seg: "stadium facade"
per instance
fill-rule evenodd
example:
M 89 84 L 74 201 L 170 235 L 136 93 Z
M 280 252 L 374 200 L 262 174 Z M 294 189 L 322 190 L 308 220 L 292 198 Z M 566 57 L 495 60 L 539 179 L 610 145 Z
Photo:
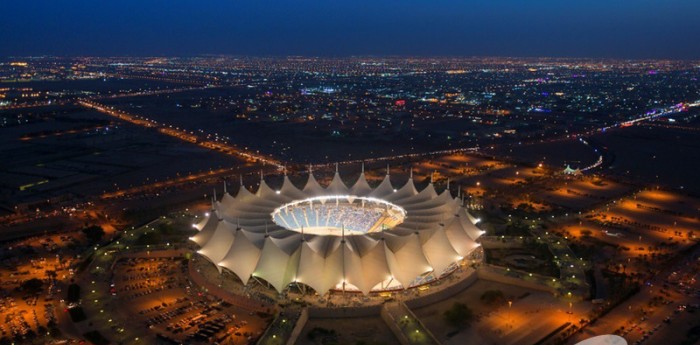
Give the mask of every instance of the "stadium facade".
M 452 271 L 480 245 L 476 241 L 483 232 L 476 225 L 478 220 L 463 207 L 459 197 L 453 197 L 448 188 L 441 193 L 437 193 L 432 182 L 419 192 L 416 188 L 412 177 L 398 190 L 391 185 L 389 173 L 376 188 L 370 187 L 363 172 L 351 188 L 346 186 L 337 171 L 326 189 L 320 185 L 311 172 L 303 189 L 295 187 L 285 174 L 281 189 L 273 191 L 262 178 L 258 190 L 253 194 L 242 185 L 235 198 L 225 191 L 221 199 L 212 203 L 212 208 L 201 222 L 193 225 L 199 232 L 190 238 L 202 248 L 197 252 L 216 265 L 218 271 L 229 270 L 246 285 L 253 279 L 266 282 L 280 292 L 293 283 L 306 284 L 320 294 L 333 290 L 360 291 L 365 294 L 376 291 L 410 288 L 441 277 Z

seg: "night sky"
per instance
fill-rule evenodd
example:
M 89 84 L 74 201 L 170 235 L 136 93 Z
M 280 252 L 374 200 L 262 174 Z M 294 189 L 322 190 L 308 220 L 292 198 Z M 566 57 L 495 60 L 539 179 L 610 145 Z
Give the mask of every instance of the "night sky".
M 48 55 L 151 56 L 194 56 L 204 54 L 222 54 L 258 56 L 283 55 L 345 56 L 356 55 L 470 56 L 532 56 L 700 59 L 700 0 L 541 0 L 351 0 L 296 0 L 280 1 L 258 0 L 203 0 L 41 1 L 19 0 L 0 2 L 0 56 Z

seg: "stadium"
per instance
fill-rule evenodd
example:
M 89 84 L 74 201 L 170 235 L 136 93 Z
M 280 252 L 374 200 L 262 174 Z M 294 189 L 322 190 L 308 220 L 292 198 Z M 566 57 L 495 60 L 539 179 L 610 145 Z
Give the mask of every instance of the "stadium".
M 327 187 L 322 187 L 311 172 L 304 187 L 299 190 L 285 174 L 281 189 L 273 191 L 261 177 L 259 189 L 253 194 L 242 185 L 235 198 L 226 192 L 220 200 L 213 199 L 211 211 L 207 213 L 202 221 L 192 225 L 199 231 L 189 239 L 201 247 L 197 252 L 216 266 L 220 273 L 224 270 L 232 272 L 246 285 L 253 279 L 270 285 L 280 293 L 291 284 L 304 284 L 320 294 L 333 290 L 371 292 L 412 288 L 443 277 L 455 270 L 479 245 L 476 241 L 483 232 L 476 225 L 479 221 L 463 207 L 459 197 L 453 197 L 447 187 L 441 194 L 436 191 L 432 182 L 420 191 L 416 189 L 412 175 L 401 188 L 393 188 L 388 171 L 382 182 L 375 188 L 370 187 L 363 170 L 358 179 L 351 187 L 346 186 L 336 168 L 335 176 Z

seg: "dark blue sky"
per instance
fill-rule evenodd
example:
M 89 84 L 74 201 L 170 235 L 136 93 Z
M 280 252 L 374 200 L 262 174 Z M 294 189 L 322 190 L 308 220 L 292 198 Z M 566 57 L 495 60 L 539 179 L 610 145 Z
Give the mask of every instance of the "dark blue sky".
M 480 56 L 542 56 L 700 59 L 700 0 L 422 0 L 315 0 L 272 1 L 268 0 L 127 0 L 117 1 L 95 0 L 45 1 L 19 0 L 0 2 L 0 56 L 25 55 L 126 55 L 139 56 L 170 55 L 190 56 L 204 54 L 263 55 L 312 55 L 335 56 L 360 55 Z

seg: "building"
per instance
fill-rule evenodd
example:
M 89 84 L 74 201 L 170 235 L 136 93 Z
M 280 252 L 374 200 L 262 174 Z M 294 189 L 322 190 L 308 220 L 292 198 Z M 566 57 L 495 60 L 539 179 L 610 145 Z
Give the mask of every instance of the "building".
M 252 193 L 242 186 L 236 198 L 225 192 L 221 200 L 213 202 L 212 208 L 203 221 L 193 225 L 200 231 L 190 239 L 202 248 L 197 252 L 216 265 L 219 271 L 229 270 L 246 285 L 253 279 L 265 282 L 281 292 L 290 284 L 305 284 L 322 295 L 330 290 L 359 291 L 365 294 L 375 291 L 409 288 L 437 279 L 452 271 L 480 245 L 476 241 L 483 232 L 476 225 L 477 221 L 448 190 L 437 193 L 432 183 L 419 192 L 416 188 L 412 176 L 401 188 L 395 189 L 388 174 L 376 188 L 371 188 L 363 172 L 351 188 L 345 185 L 337 170 L 329 186 L 323 188 L 311 174 L 302 190 L 293 185 L 286 175 L 280 190 L 272 190 L 262 178 L 257 192 Z

